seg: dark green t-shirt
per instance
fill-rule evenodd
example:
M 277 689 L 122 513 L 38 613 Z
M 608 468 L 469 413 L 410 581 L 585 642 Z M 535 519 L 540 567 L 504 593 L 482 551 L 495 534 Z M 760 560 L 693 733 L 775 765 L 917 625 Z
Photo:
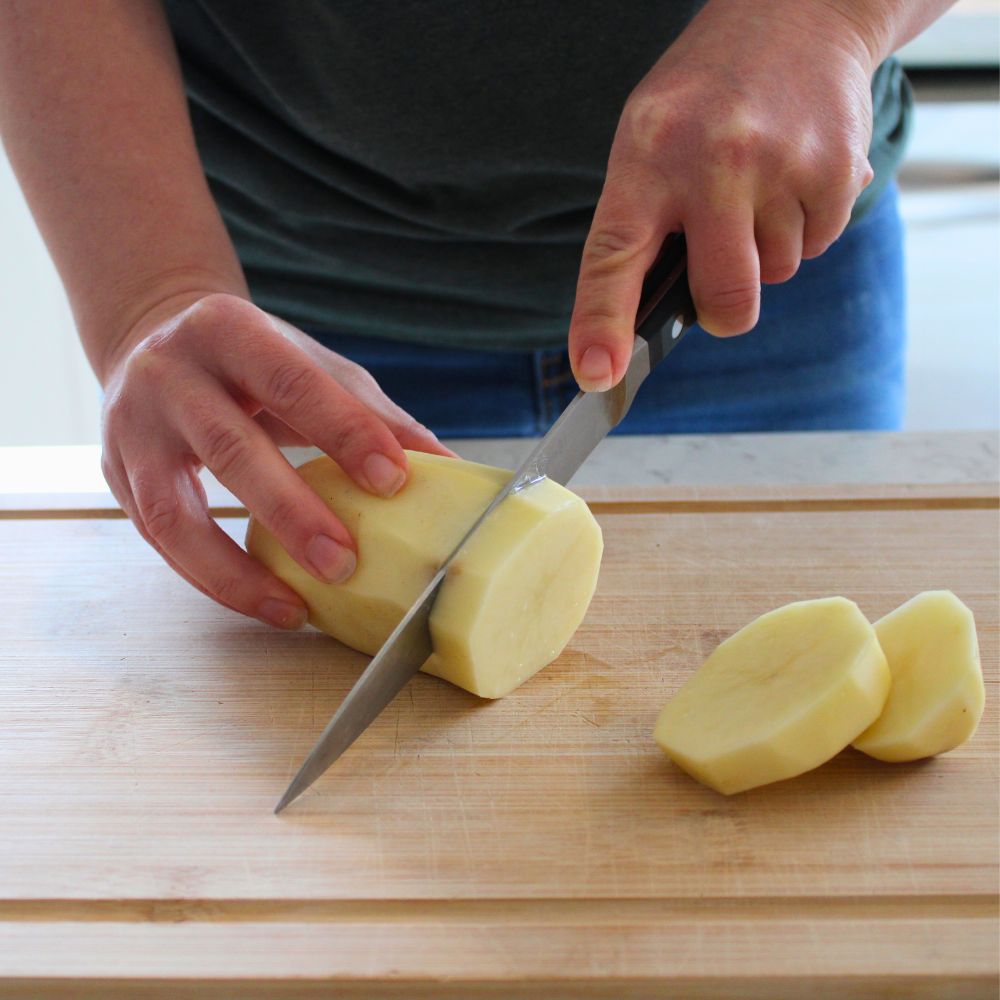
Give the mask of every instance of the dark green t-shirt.
M 530 0 L 386 3 L 366 0 L 166 0 L 165 5 L 182 62 L 197 141 L 207 175 L 259 305 L 307 328 L 444 345 L 523 348 L 559 345 L 565 338 L 581 251 L 600 189 L 617 120 L 631 90 L 703 5 L 699 0 L 581 0 L 559 3 Z M 877 175 L 854 212 L 860 215 L 888 182 L 902 152 L 910 109 L 910 94 L 898 64 L 890 60 L 874 77 L 875 133 L 870 156 Z

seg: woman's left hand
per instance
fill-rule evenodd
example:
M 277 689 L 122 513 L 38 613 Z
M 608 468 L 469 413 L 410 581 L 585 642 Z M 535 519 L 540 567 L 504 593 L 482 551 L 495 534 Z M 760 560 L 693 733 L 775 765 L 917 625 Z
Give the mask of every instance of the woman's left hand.
M 687 240 L 689 279 L 700 325 L 719 337 L 745 333 L 758 321 L 761 282 L 780 283 L 794 276 L 801 260 L 819 256 L 844 231 L 857 196 L 874 176 L 867 158 L 872 129 L 871 77 L 876 59 L 857 24 L 827 0 L 711 0 L 629 96 L 610 153 L 606 180 L 584 249 L 568 343 L 573 367 L 582 389 L 604 390 L 620 381 L 631 355 L 636 313 L 643 279 L 668 233 L 683 231 Z

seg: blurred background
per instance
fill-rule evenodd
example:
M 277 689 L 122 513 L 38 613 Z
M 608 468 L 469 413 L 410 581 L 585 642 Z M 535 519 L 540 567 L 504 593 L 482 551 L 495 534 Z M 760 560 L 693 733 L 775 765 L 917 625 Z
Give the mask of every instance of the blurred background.
M 961 0 L 947 15 L 901 53 L 915 88 L 918 106 L 914 133 L 900 179 L 907 242 L 909 306 L 908 406 L 904 430 L 994 429 L 1000 426 L 1000 113 L 997 78 L 1000 55 L 1000 8 L 995 0 Z M 0 445 L 97 444 L 100 391 L 73 333 L 72 318 L 56 275 L 4 156 L 0 156 Z

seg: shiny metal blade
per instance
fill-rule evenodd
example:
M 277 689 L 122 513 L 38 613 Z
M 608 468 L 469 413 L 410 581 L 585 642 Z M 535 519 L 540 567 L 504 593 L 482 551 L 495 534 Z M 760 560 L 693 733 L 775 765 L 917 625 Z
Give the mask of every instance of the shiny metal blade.
M 322 775 L 360 735 L 395 697 L 431 654 L 432 647 L 428 621 L 435 597 L 444 579 L 445 571 L 441 568 L 421 596 L 390 636 L 339 707 L 274 810 L 278 814 Z
M 525 485 L 547 477 L 565 486 L 598 445 L 624 417 L 631 406 L 639 387 L 650 371 L 649 344 L 643 338 L 636 338 L 631 361 L 625 375 L 616 387 L 606 392 L 581 392 L 572 400 L 515 475 L 511 493 Z
M 629 365 L 620 384 L 606 392 L 579 393 L 456 545 L 419 598 L 386 641 L 326 727 L 316 745 L 274 810 L 278 813 L 316 781 L 384 709 L 433 652 L 429 624 L 431 608 L 452 561 L 470 537 L 505 498 L 547 477 L 565 486 L 594 449 L 626 415 L 640 386 L 655 366 L 667 356 L 695 320 L 684 273 L 686 260 L 683 238 L 670 237 L 660 257 L 649 272 L 637 315 L 636 336 Z
M 625 416 L 639 386 L 649 372 L 649 349 L 645 339 L 636 338 L 633 356 L 625 377 L 616 388 L 604 393 L 579 393 L 458 543 L 416 603 L 401 620 L 330 721 L 274 811 L 279 813 L 318 779 L 360 735 L 419 670 L 432 651 L 429 620 L 431 608 L 451 562 L 468 539 L 505 498 L 547 477 L 565 485 L 606 434 Z

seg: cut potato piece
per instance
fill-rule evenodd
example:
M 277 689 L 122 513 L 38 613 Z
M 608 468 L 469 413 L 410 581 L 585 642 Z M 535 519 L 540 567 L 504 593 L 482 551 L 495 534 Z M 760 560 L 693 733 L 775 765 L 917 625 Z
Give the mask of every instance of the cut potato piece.
M 434 652 L 422 668 L 482 697 L 500 698 L 557 657 L 580 625 L 595 590 L 603 547 L 600 528 L 582 499 L 556 482 L 545 479 L 505 499 L 475 534 L 451 566 L 435 602 L 430 621 Z M 374 655 L 469 528 L 511 476 L 505 470 L 440 456 L 408 451 L 410 478 L 403 490 L 388 500 L 358 488 L 332 460 L 323 456 L 300 467 L 299 474 L 341 519 L 358 543 L 358 567 L 351 579 L 340 585 L 324 585 L 296 563 L 261 524 L 250 521 L 246 549 L 292 587 L 307 603 L 310 623 L 349 646 Z
M 877 759 L 893 762 L 909 761 L 939 754 L 959 746 L 974 734 L 983 711 L 985 699 L 975 624 L 971 611 L 950 591 L 922 592 L 875 623 L 875 630 L 887 660 L 893 681 L 883 714 L 853 743 L 855 748 Z
M 873 627 L 854 603 L 841 597 L 796 602 L 763 615 L 723 641 L 663 709 L 653 736 L 666 755 L 699 781 L 726 795 L 801 774 L 825 762 L 844 748 L 877 718 L 885 704 L 891 677 Z

